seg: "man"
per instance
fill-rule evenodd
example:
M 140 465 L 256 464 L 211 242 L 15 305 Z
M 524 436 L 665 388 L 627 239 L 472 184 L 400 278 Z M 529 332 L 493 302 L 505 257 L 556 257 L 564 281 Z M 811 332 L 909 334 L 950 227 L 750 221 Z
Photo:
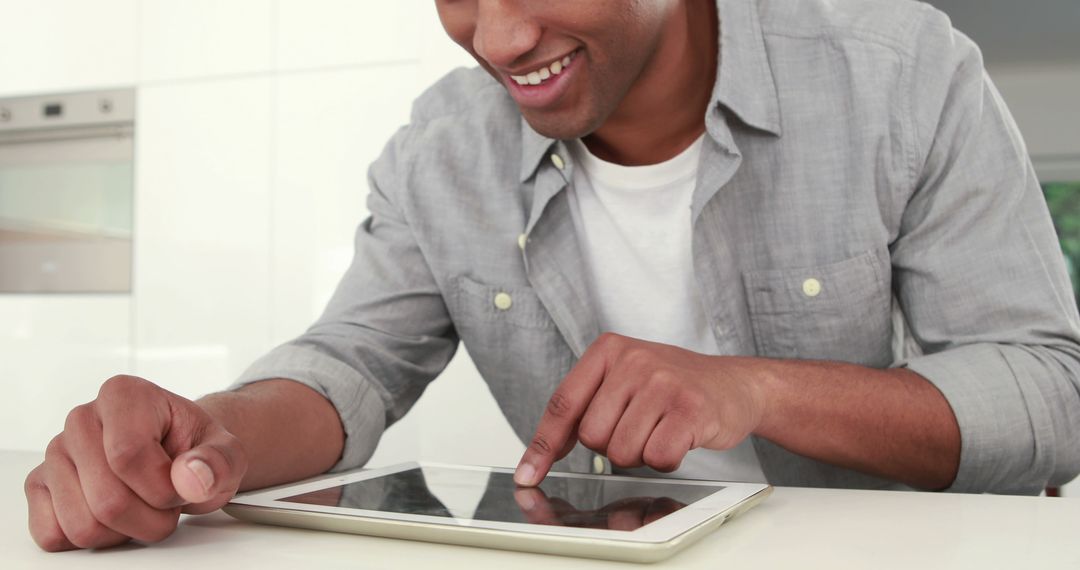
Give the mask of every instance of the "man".
M 242 388 L 189 402 L 137 378 L 115 377 L 104 384 L 97 400 L 75 409 L 26 484 L 32 536 L 47 551 L 159 540 L 174 530 L 179 513 L 216 510 L 235 492 L 364 464 L 386 425 L 402 416 L 464 341 L 515 430 L 529 445 L 515 476 L 521 486 L 535 485 L 551 469 L 651 469 L 683 476 L 767 480 L 775 484 L 1028 493 L 1073 478 L 1080 469 L 1080 381 L 1080 327 L 1050 220 L 1015 125 L 984 73 L 978 50 L 931 7 L 906 1 L 681 0 L 438 0 L 444 28 L 483 68 L 453 73 L 417 100 L 411 123 L 396 134 L 371 170 L 370 216 L 356 234 L 356 258 L 322 318 L 308 332 L 256 362 L 241 378 Z

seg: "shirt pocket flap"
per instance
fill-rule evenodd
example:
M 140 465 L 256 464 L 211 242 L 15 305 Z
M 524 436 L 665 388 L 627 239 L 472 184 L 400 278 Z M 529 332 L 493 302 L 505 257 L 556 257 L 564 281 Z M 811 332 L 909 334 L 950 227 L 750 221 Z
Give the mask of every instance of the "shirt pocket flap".
M 469 321 L 491 323 L 502 323 L 531 328 L 544 328 L 554 326 L 548 312 L 532 289 L 524 286 L 505 286 L 485 284 L 466 276 L 459 276 L 454 279 L 453 296 L 457 314 L 454 319 L 459 322 Z
M 750 320 L 757 354 L 768 357 L 830 360 L 851 362 L 872 366 L 885 366 L 891 361 L 891 342 L 892 336 L 890 279 L 888 257 L 869 251 L 843 261 L 811 267 L 755 271 L 744 274 Z
M 881 268 L 882 260 L 872 251 L 868 251 L 840 262 L 802 268 L 749 271 L 744 274 L 744 284 L 752 314 L 773 314 L 810 311 L 820 308 L 862 301 L 880 296 L 885 288 L 885 279 Z

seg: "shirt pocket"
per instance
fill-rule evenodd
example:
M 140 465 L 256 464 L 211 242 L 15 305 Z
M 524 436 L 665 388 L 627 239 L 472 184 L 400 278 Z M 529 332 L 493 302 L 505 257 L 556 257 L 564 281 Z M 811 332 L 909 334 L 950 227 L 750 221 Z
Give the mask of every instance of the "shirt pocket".
M 892 361 L 891 269 L 887 252 L 868 251 L 851 258 L 830 264 L 800 268 L 751 271 L 743 274 L 756 352 L 762 356 L 772 357 L 843 361 L 878 367 L 886 366 Z

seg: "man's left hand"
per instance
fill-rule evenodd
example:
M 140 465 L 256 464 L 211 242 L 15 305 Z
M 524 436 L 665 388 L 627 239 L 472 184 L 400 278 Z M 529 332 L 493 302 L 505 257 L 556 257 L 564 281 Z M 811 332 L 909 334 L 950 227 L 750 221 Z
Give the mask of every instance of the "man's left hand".
M 690 450 L 701 447 L 718 450 L 733 449 L 758 427 L 764 414 L 765 405 L 762 387 L 757 378 L 760 374 L 759 358 L 707 356 L 669 345 L 658 344 L 607 333 L 594 342 L 552 395 L 533 438 L 516 470 L 515 482 L 523 486 L 535 486 L 545 477 L 554 462 L 567 455 L 577 442 L 608 457 L 615 466 L 623 467 L 648 466 L 663 472 L 675 471 Z

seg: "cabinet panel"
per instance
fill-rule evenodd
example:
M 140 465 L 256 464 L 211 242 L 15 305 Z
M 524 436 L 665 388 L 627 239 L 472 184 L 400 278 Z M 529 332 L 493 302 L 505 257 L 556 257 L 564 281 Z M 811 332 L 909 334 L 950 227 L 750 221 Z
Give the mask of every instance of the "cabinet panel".
M 272 309 L 274 341 L 281 342 L 302 333 L 320 313 L 352 258 L 354 230 L 366 216 L 367 170 L 392 134 L 407 121 L 415 90 L 415 64 L 364 69 L 286 75 L 278 79 L 275 125 L 276 136 L 272 258 L 274 296 Z
M 0 96 L 130 85 L 135 82 L 137 11 L 136 0 L 96 0 L 92 3 L 81 0 L 0 0 L 0 17 L 4 22 L 0 42 Z
M 140 22 L 140 80 L 147 81 L 210 76 L 267 71 L 272 68 L 272 35 L 273 3 L 262 0 L 187 0 L 180 2 L 173 0 L 142 0 Z
M 126 295 L 0 295 L 0 375 L 5 385 L 5 397 L 0 399 L 0 416 L 11 429 L 0 430 L 0 449 L 25 449 L 43 451 L 49 440 L 63 429 L 64 421 L 70 408 L 95 398 L 101 382 L 114 375 L 131 372 L 129 348 L 131 313 L 131 299 Z
M 418 43 L 419 29 L 416 13 L 422 10 L 435 11 L 434 3 L 427 0 L 397 0 L 390 2 L 375 0 L 278 0 L 277 5 L 277 64 L 279 69 L 290 70 L 373 63 L 411 61 L 417 59 L 419 52 Z
M 222 388 L 269 347 L 269 231 L 271 120 L 271 80 L 262 78 L 150 87 L 142 89 L 138 121 L 134 286 L 135 314 L 135 364 L 139 373 L 185 396 L 196 396 Z

